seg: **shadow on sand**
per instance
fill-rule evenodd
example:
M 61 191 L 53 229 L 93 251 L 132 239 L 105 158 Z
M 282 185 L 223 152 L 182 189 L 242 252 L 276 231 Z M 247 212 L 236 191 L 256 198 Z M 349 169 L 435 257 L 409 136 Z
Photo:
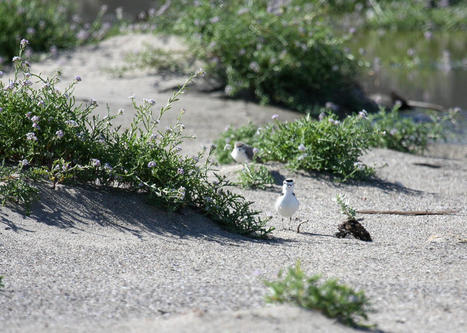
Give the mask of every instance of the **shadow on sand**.
M 146 196 L 119 189 L 107 188 L 96 188 L 91 186 L 79 187 L 61 186 L 54 190 L 48 185 L 40 185 L 40 199 L 32 205 L 30 217 L 39 223 L 71 230 L 87 232 L 95 225 L 102 226 L 115 229 L 142 239 L 149 234 L 178 238 L 200 238 L 211 241 L 233 245 L 245 242 L 261 242 L 273 245 L 284 243 L 288 241 L 279 238 L 259 239 L 244 236 L 230 232 L 203 216 L 190 209 L 186 209 L 181 212 L 168 212 L 146 203 Z M 18 232 L 32 232 L 15 223 L 6 210 L 0 210 L 0 223 L 4 224 L 6 228 Z M 16 213 L 25 214 L 18 208 L 10 207 Z

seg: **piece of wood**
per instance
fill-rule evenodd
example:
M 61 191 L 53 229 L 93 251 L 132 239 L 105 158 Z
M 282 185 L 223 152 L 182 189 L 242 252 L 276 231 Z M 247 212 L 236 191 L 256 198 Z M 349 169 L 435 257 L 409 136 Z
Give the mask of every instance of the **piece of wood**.
M 388 210 L 357 210 L 356 213 L 363 214 L 377 214 L 398 215 L 414 216 L 427 215 L 450 215 L 454 214 L 458 212 L 458 210 L 452 210 L 430 211 L 429 210 L 423 211 L 408 211 Z

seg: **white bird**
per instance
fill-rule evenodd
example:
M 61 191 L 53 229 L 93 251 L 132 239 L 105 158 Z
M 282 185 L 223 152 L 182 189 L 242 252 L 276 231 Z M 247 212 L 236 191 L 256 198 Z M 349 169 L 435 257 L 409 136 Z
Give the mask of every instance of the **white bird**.
M 295 195 L 294 190 L 294 181 L 291 179 L 287 179 L 283 181 L 282 191 L 282 195 L 276 200 L 275 205 L 276 210 L 280 215 L 284 217 L 289 217 L 291 221 L 291 219 L 293 214 L 298 210 L 299 206 L 299 202 Z
M 254 148 L 251 147 L 241 142 L 236 142 L 233 150 L 231 153 L 231 157 L 238 163 L 244 163 L 253 161 L 253 160 L 255 153 Z

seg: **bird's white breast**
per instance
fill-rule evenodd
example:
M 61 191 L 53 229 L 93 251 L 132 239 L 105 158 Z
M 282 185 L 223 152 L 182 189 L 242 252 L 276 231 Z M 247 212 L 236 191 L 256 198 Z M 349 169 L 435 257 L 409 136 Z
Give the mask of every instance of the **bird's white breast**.
M 286 193 L 278 198 L 276 201 L 275 206 L 276 211 L 281 215 L 285 217 L 290 217 L 297 211 L 299 207 L 299 203 L 295 196 L 291 193 Z
M 240 163 L 244 163 L 248 161 L 248 158 L 245 152 L 240 150 L 236 148 L 231 153 L 232 158 L 237 162 Z

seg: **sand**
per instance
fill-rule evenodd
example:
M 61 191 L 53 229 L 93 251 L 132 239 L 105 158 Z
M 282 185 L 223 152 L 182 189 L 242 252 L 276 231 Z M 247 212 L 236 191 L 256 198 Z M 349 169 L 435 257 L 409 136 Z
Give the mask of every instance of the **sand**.
M 41 200 L 35 203 L 29 218 L 14 208 L 0 207 L 0 275 L 4 276 L 5 287 L 0 293 L 0 332 L 261 332 L 347 332 L 353 330 L 319 314 L 287 305 L 265 305 L 264 296 L 268 292 L 263 281 L 274 279 L 279 271 L 300 260 L 305 271 L 310 274 L 320 273 L 325 278 L 335 278 L 357 289 L 364 289 L 375 308 L 369 319 L 383 332 L 465 332 L 467 313 L 466 255 L 467 251 L 467 146 L 432 146 L 428 156 L 417 156 L 381 149 L 370 150 L 363 160 L 376 168 L 378 181 L 339 184 L 317 174 L 294 173 L 275 163 L 267 164 L 268 168 L 283 177 L 294 177 L 296 184 L 296 194 L 301 204 L 297 217 L 299 221 L 309 221 L 296 233 L 297 221 L 283 221 L 273 212 L 272 203 L 280 193 L 278 184 L 266 191 L 241 190 L 265 216 L 273 215 L 270 225 L 276 228 L 270 240 L 256 240 L 229 233 L 207 219 L 188 210 L 179 214 L 167 213 L 145 203 L 144 196 L 117 190 L 62 186 L 53 191 L 46 183 L 41 187 Z M 33 65 L 33 70 L 48 74 L 60 68 L 63 73 L 62 86 L 79 74 L 83 79 L 75 91 L 79 102 L 95 98 L 100 105 L 98 112 L 104 114 L 107 103 L 112 110 L 126 109 L 119 122 L 127 125 L 134 112 L 127 97 L 133 94 L 139 99 L 152 97 L 162 106 L 171 94 L 170 88 L 183 81 L 182 77 L 164 78 L 148 71 L 138 71 L 119 77 L 110 75 L 104 68 L 120 65 L 123 53 L 141 48 L 145 42 L 171 48 L 181 46 L 176 39 L 165 45 L 160 39 L 149 35 L 116 36 L 95 46 L 88 46 Z M 186 93 L 165 121 L 169 123 L 177 117 L 179 109 L 185 108 L 184 124 L 198 139 L 187 143 L 184 148 L 188 154 L 197 151 L 201 144 L 210 144 L 226 126 L 269 121 L 274 112 L 283 120 L 300 116 L 290 111 L 222 98 L 220 94 L 208 94 L 193 90 Z M 371 243 L 333 237 L 343 219 L 334 200 L 336 194 L 344 194 L 355 209 L 425 210 L 430 209 L 458 209 L 455 215 L 425 216 L 366 215 L 362 223 L 374 239 Z M 235 178 L 236 166 L 221 166 L 220 171 Z

